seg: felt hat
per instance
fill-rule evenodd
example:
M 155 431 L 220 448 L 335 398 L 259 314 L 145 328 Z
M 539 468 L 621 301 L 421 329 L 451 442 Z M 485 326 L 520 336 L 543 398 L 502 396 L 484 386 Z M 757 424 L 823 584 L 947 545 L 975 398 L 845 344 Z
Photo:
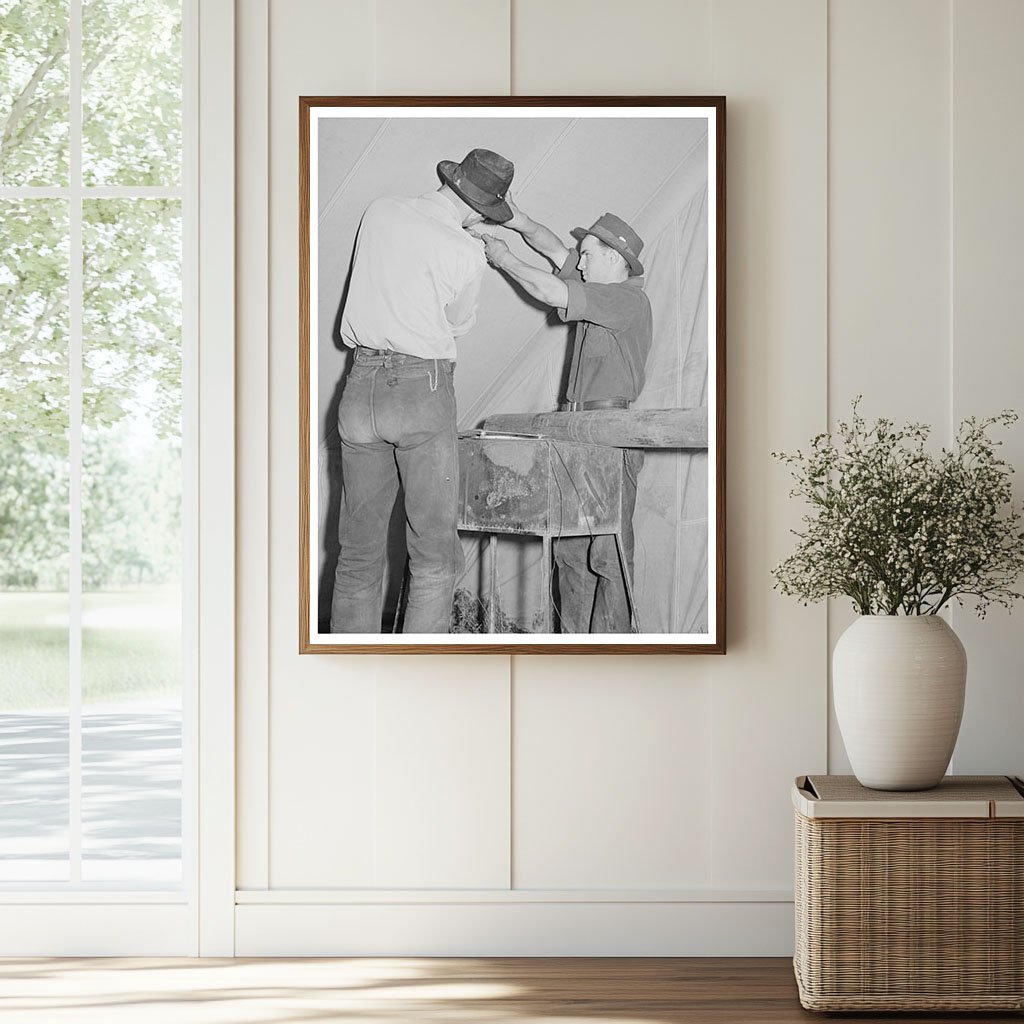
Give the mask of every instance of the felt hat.
M 622 255 L 628 264 L 629 276 L 642 276 L 645 270 L 638 256 L 644 245 L 643 241 L 625 221 L 611 213 L 604 213 L 590 228 L 577 227 L 571 231 L 572 236 L 580 241 L 588 234 L 593 235 Z
M 459 164 L 445 159 L 437 165 L 437 172 L 442 181 L 470 206 L 489 220 L 503 224 L 512 218 L 512 210 L 505 201 L 505 196 L 514 176 L 514 164 L 493 151 L 478 148 L 471 150 Z

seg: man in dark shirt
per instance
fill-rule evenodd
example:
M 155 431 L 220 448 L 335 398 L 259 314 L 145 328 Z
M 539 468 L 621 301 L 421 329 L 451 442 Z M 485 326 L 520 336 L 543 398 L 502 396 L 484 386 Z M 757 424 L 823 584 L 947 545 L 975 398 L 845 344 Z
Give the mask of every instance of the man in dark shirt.
M 506 200 L 514 215 L 502 225 L 518 232 L 531 247 L 549 259 L 555 269 L 553 273 L 520 261 L 501 240 L 483 233 L 487 260 L 516 281 L 534 298 L 557 309 L 562 320 L 576 323 L 566 396 L 568 410 L 625 409 L 637 398 L 645 382 L 644 365 L 652 343 L 652 315 L 649 301 L 643 289 L 643 267 L 638 257 L 644 243 L 626 222 L 607 212 L 588 229 L 576 228 L 570 233 L 580 242 L 578 252 L 565 245 L 557 235 Z M 569 633 L 628 633 L 632 625 L 623 572 L 633 579 L 633 521 L 637 476 L 643 464 L 643 451 L 626 449 L 624 453 L 621 539 L 625 569 L 621 564 L 613 536 L 559 538 L 554 547 L 558 569 L 561 631 Z

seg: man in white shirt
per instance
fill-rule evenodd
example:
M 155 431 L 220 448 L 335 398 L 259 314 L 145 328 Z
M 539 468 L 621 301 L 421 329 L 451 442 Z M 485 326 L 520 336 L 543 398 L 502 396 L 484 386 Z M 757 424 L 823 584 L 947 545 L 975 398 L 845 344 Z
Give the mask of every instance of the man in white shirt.
M 341 323 L 342 341 L 356 350 L 339 408 L 343 487 L 339 526 L 340 549 L 332 600 L 331 631 L 337 633 L 380 633 L 383 583 L 388 526 L 400 484 L 404 491 L 410 578 L 404 624 L 405 633 L 448 633 L 455 585 L 465 566 L 457 531 L 458 460 L 454 371 L 457 339 L 475 324 L 477 295 L 486 265 L 482 244 L 464 229 L 486 220 L 503 223 L 513 216 L 504 198 L 515 172 L 512 163 L 492 151 L 474 148 L 460 164 L 444 160 L 436 167 L 443 184 L 437 191 L 416 197 L 383 197 L 368 205 L 357 236 L 351 279 Z

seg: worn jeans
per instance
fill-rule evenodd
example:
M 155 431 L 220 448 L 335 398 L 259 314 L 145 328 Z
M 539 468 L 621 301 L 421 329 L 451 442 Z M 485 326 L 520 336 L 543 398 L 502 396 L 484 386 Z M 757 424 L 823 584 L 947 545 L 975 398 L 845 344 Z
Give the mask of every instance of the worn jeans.
M 629 603 L 614 535 L 561 537 L 554 544 L 554 556 L 558 575 L 560 632 L 565 633 L 628 633 L 632 630 Z M 637 477 L 644 463 L 644 451 L 628 449 L 623 451 L 623 478 L 621 520 L 621 538 L 625 569 L 632 585 L 634 556 L 634 537 L 632 519 L 636 501 Z
M 449 360 L 428 360 L 398 353 L 358 348 L 342 395 L 338 417 L 342 451 L 343 490 L 339 524 L 340 549 L 332 599 L 331 631 L 335 633 L 378 633 L 382 627 L 383 578 L 389 522 L 400 485 L 404 488 L 406 528 L 410 578 L 404 624 L 406 633 L 449 633 L 454 586 L 465 566 L 457 529 L 458 463 L 454 363 Z

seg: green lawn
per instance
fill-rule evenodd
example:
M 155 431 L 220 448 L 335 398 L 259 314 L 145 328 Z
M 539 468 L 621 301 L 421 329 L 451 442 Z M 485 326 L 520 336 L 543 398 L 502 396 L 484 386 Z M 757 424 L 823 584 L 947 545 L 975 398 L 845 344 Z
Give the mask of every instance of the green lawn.
M 87 593 L 83 598 L 83 700 L 88 703 L 155 696 L 171 696 L 180 692 L 180 592 L 175 588 Z M 0 711 L 42 707 L 62 707 L 68 704 L 68 658 L 67 595 L 50 593 L 0 592 Z

